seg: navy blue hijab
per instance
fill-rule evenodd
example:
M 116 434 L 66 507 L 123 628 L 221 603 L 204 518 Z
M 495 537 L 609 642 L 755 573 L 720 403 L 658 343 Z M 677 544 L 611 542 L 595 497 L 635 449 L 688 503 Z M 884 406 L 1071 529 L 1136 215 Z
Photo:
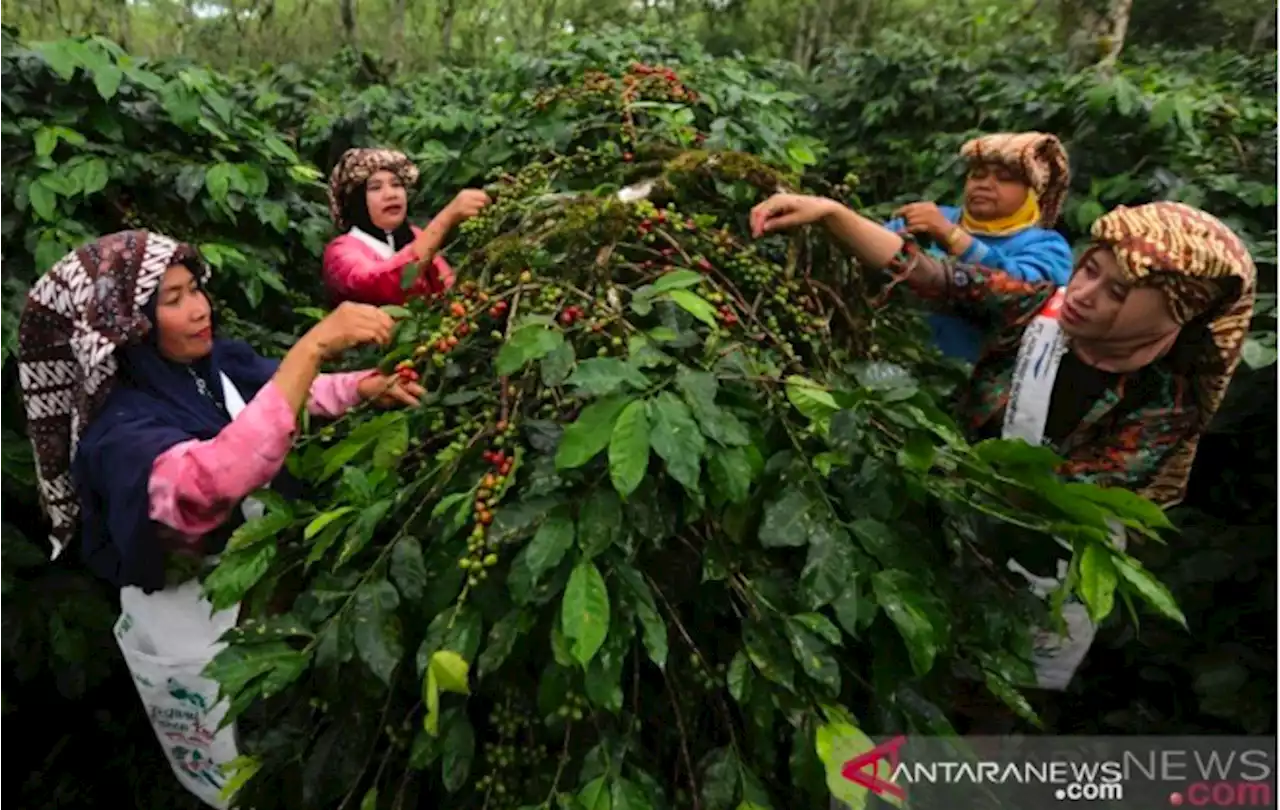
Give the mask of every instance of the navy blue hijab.
M 72 465 L 72 477 L 81 505 L 82 552 L 87 563 L 94 572 L 119 586 L 138 586 L 148 593 L 165 587 L 165 546 L 159 535 L 159 527 L 150 519 L 148 485 L 153 464 L 162 453 L 187 440 L 212 440 L 231 420 L 225 405 L 221 375 L 225 373 L 247 403 L 273 377 L 279 362 L 261 357 L 243 341 L 215 339 L 211 354 L 189 365 L 170 361 L 159 354 L 155 328 L 143 339 L 116 350 L 120 368 L 112 391 L 81 437 Z M 155 295 L 142 310 L 155 325 Z M 237 508 L 230 529 L 243 520 Z

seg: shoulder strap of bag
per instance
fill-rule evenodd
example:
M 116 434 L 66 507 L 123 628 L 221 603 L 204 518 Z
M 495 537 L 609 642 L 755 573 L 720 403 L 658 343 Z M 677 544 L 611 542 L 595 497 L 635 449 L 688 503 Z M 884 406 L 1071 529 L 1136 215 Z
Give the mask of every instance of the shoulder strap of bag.
M 246 405 L 243 397 L 230 379 L 225 373 L 219 372 L 223 389 L 223 394 L 228 414 L 234 421 Z M 241 510 L 246 520 L 250 521 L 262 517 L 265 513 L 265 507 L 258 499 L 246 498 L 241 504 Z
M 1024 331 L 1016 359 L 1002 430 L 1002 439 L 1021 439 L 1035 445 L 1043 444 L 1045 427 L 1056 377 L 1066 350 L 1065 337 L 1061 329 L 1060 314 L 1065 295 L 1065 288 L 1059 288 Z

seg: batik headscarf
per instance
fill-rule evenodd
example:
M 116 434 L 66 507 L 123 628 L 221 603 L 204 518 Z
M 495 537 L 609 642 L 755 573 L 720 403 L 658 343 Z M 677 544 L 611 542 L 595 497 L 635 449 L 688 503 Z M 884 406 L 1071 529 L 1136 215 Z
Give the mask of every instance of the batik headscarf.
M 1036 132 L 991 134 L 968 141 L 961 147 L 961 155 L 970 163 L 996 163 L 1007 167 L 1020 175 L 1037 195 L 1041 216 L 1040 227 L 1051 228 L 1057 223 L 1069 187 L 1070 173 L 1068 157 L 1059 139 L 1054 135 Z
M 353 227 L 358 227 L 381 241 L 388 239 L 388 233 L 373 225 L 363 191 L 369 178 L 380 171 L 388 171 L 396 175 L 408 190 L 419 179 L 419 171 L 414 163 L 402 152 L 387 149 L 359 148 L 346 150 L 331 173 L 328 197 L 331 217 L 337 230 L 344 232 Z M 393 239 L 393 247 L 398 251 L 414 239 L 407 217 L 389 236 Z
M 1160 504 L 1180 500 L 1196 450 L 1199 433 L 1208 427 L 1221 404 L 1240 359 L 1252 316 L 1256 283 L 1256 267 L 1243 241 L 1216 217 L 1182 203 L 1158 202 L 1130 208 L 1122 205 L 1095 221 L 1091 233 L 1094 243 L 1111 248 L 1123 272 L 1134 283 L 1157 287 L 1165 296 L 1174 319 L 1183 329 L 1184 337 L 1202 336 L 1202 345 L 1190 348 L 1197 416 L 1196 437 L 1173 453 L 1144 494 Z
M 187 439 L 211 439 L 231 421 L 221 397 L 223 374 L 231 380 L 247 401 L 270 379 L 279 363 L 262 358 L 243 342 L 215 339 L 211 354 L 192 364 L 177 364 L 160 356 L 153 330 L 156 292 L 169 266 L 184 264 L 203 286 L 209 273 L 193 247 L 147 231 L 129 231 L 106 236 L 67 255 L 32 287 L 19 326 L 19 373 L 27 418 L 27 429 L 34 448 L 41 503 L 51 519 L 54 556 L 72 539 L 79 523 L 87 562 L 97 573 L 119 585 L 138 585 L 148 590 L 163 586 L 163 558 L 149 513 L 148 483 L 153 462 L 162 452 Z

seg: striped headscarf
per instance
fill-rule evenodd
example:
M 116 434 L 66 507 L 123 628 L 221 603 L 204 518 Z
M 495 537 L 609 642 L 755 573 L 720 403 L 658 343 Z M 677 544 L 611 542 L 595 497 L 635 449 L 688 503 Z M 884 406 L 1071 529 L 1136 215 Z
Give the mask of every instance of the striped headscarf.
M 118 349 L 148 334 L 153 325 L 143 312 L 171 264 L 185 264 L 203 284 L 209 273 L 193 248 L 163 236 L 143 231 L 127 231 L 105 236 L 65 256 L 31 288 L 19 325 L 19 379 L 23 394 L 28 433 L 34 448 L 40 500 L 53 525 L 54 557 L 72 537 L 79 514 L 79 501 L 69 471 L 80 437 L 111 391 L 116 374 Z
M 1194 386 L 1198 432 L 1207 428 L 1219 408 L 1240 360 L 1252 316 L 1256 283 L 1256 267 L 1243 241 L 1218 219 L 1205 212 L 1178 202 L 1157 202 L 1130 208 L 1122 205 L 1095 221 L 1091 234 L 1095 244 L 1109 246 L 1126 276 L 1135 284 L 1156 286 L 1165 296 L 1176 323 L 1184 326 L 1193 322 L 1205 324 L 1206 342 L 1193 354 Z M 1198 443 L 1198 436 L 1173 453 L 1144 495 L 1159 503 L 1168 502 L 1185 488 Z
M 961 154 L 970 164 L 995 163 L 1005 166 L 1021 175 L 1038 196 L 1041 213 L 1040 226 L 1052 229 L 1060 216 L 1069 186 L 1070 174 L 1068 157 L 1059 139 L 1054 135 L 1036 132 L 991 134 L 970 140 L 961 147 Z

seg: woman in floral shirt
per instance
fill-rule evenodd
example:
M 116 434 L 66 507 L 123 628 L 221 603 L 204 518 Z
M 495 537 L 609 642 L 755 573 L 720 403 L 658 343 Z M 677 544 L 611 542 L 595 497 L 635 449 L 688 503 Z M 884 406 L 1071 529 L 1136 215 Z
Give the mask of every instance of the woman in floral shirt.
M 1047 445 L 1065 460 L 1059 472 L 1069 480 L 1131 490 L 1166 508 L 1183 499 L 1199 439 L 1215 415 L 1239 360 L 1254 302 L 1255 266 L 1241 240 L 1216 218 L 1183 204 L 1166 202 L 1112 210 L 1092 226 L 1093 245 L 1083 254 L 1065 287 L 1021 280 L 1003 271 L 927 255 L 902 237 L 830 200 L 778 194 L 752 211 L 754 235 L 821 221 L 866 266 L 889 269 L 921 294 L 983 326 L 984 347 L 963 396 L 959 414 L 973 439 L 1002 438 Z M 1066 634 L 1043 630 L 1033 633 L 1032 665 L 1036 689 L 1065 691 L 1088 652 L 1097 630 L 1084 605 L 1069 597 L 1061 609 Z M 1025 577 L 1034 593 L 1045 599 L 1065 585 L 1069 564 L 1053 545 L 1024 548 L 1038 574 L 1011 558 L 1007 567 Z M 1125 528 L 1114 523 L 1111 542 L 1124 549 Z
M 831 200 L 794 195 L 777 195 L 756 207 L 751 218 L 756 236 L 820 221 L 866 266 L 889 269 L 921 294 L 983 326 L 985 343 L 959 413 L 974 439 L 1004 436 L 1046 444 L 1067 460 L 1061 472 L 1071 479 L 1130 489 L 1167 508 L 1183 498 L 1199 439 L 1216 413 L 1239 360 L 1253 308 L 1256 270 L 1244 243 L 1215 217 L 1181 203 L 1163 202 L 1113 210 L 1093 224 L 1093 245 L 1080 259 L 1066 287 L 1022 281 L 1002 271 L 929 256 L 897 234 Z M 1038 388 L 1044 394 L 1039 413 L 1027 405 L 1011 415 L 1021 390 Z M 1020 355 L 1029 374 L 1020 376 Z M 1047 326 L 1055 339 L 1043 338 Z
M 928 200 L 905 205 L 885 227 L 899 233 L 906 232 L 935 244 L 928 252 L 939 257 L 951 256 L 961 263 L 983 265 L 1024 281 L 1064 284 L 1071 274 L 1073 260 L 1070 245 L 1055 229 L 1069 186 L 1070 171 L 1067 153 L 1056 136 L 1038 132 L 994 133 L 965 142 L 960 153 L 968 165 L 961 207 L 940 207 Z M 972 363 L 977 361 L 983 343 L 981 329 L 951 314 L 933 313 L 929 319 L 937 346 L 946 354 Z

